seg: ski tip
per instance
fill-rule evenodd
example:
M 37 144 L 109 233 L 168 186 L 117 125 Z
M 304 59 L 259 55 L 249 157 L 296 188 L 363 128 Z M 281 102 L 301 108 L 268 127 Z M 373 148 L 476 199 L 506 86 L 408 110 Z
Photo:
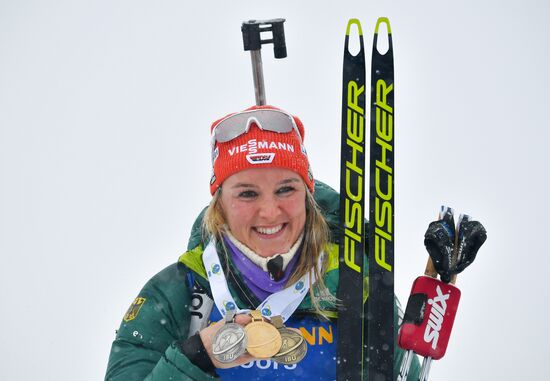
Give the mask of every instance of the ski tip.
M 346 32 L 346 36 L 349 36 L 350 34 L 351 26 L 355 24 L 356 25 L 358 30 L 359 36 L 361 36 L 363 35 L 361 25 L 359 20 L 355 18 L 349 20 L 347 25 Z
M 390 36 L 391 34 L 391 29 L 389 19 L 386 17 L 379 17 L 376 24 L 375 30 L 375 34 L 378 34 L 378 31 L 380 24 L 385 23 L 387 27 L 387 31 Z

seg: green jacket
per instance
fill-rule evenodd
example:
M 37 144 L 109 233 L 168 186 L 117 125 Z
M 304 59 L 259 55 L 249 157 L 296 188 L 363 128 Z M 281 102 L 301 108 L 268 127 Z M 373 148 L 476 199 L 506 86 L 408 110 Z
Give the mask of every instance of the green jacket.
M 200 229 L 202 218 L 202 213 L 194 224 L 188 246 L 188 251 L 181 256 L 178 262 L 167 267 L 152 278 L 142 289 L 124 317 L 112 346 L 105 381 L 116 381 L 213 380 L 218 378 L 209 375 L 193 364 L 180 350 L 176 342 L 186 340 L 190 332 L 191 317 L 194 310 L 192 299 L 197 287 L 210 295 L 210 289 L 202 261 L 203 246 Z M 332 244 L 329 252 L 330 264 L 324 279 L 328 290 L 336 296 L 338 282 L 338 243 L 337 236 L 339 195 L 334 190 L 322 183 L 315 182 L 315 198 L 329 224 Z M 243 289 L 247 290 L 246 285 L 238 279 L 228 279 L 228 284 L 232 294 L 240 307 L 253 309 L 256 305 L 250 305 L 250 292 L 243 298 Z M 314 311 L 308 294 L 294 314 L 309 314 L 314 315 Z M 397 377 L 404 352 L 396 344 L 394 374 Z M 418 380 L 419 362 L 415 355 L 409 374 L 409 380 Z M 396 303 L 394 318 L 397 339 L 398 319 L 401 312 Z M 332 306 L 322 306 L 327 308 L 327 315 L 337 318 L 337 312 Z M 368 342 L 366 328 L 364 342 Z M 238 270 L 233 267 L 238 277 Z M 259 302 L 253 298 L 252 303 Z

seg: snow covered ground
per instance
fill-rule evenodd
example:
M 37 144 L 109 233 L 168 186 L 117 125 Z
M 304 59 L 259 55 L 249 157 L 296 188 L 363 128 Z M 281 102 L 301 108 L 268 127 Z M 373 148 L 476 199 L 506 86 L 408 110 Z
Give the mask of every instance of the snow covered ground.
M 288 58 L 275 61 L 271 50 L 263 50 L 267 100 L 300 116 L 306 127 L 306 143 L 316 177 L 338 188 L 341 67 L 345 27 L 350 17 L 361 19 L 369 53 L 376 18 L 389 16 L 394 34 L 396 135 L 396 292 L 405 304 L 413 280 L 422 273 L 427 258 L 422 234 L 442 203 L 477 217 L 486 226 L 489 236 L 475 263 L 457 280 L 463 294 L 446 358 L 432 365 L 431 380 L 541 379 L 550 345 L 547 326 L 549 290 L 546 275 L 550 262 L 547 246 L 549 181 L 548 175 L 550 133 L 547 119 L 550 57 L 550 4 L 536 0 L 472 1 L 288 1 L 267 2 L 102 0 L 0 1 L 0 315 L 2 380 L 102 380 L 115 329 L 144 282 L 183 253 L 193 219 L 209 199 L 209 124 L 217 118 L 255 103 L 249 54 L 242 51 L 240 25 L 243 20 L 284 17 Z

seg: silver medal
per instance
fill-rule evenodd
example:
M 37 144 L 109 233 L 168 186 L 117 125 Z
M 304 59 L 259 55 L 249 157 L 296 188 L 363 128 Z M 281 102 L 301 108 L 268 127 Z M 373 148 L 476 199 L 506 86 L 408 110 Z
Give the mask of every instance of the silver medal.
M 246 351 L 247 339 L 245 331 L 241 325 L 233 322 L 234 312 L 228 312 L 226 316 L 226 320 L 224 325 L 216 334 L 213 339 L 213 355 L 220 363 L 230 363 L 234 361 Z

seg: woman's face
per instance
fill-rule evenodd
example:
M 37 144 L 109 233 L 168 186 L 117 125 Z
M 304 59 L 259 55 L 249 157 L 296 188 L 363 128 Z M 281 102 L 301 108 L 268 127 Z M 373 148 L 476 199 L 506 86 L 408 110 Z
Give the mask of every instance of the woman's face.
M 305 184 L 298 174 L 290 170 L 277 168 L 257 168 L 239 171 L 225 180 L 222 187 L 221 202 L 227 224 L 231 232 L 237 239 L 262 257 L 269 257 L 279 253 L 286 253 L 298 239 L 304 228 L 306 219 L 305 200 L 306 195 Z

